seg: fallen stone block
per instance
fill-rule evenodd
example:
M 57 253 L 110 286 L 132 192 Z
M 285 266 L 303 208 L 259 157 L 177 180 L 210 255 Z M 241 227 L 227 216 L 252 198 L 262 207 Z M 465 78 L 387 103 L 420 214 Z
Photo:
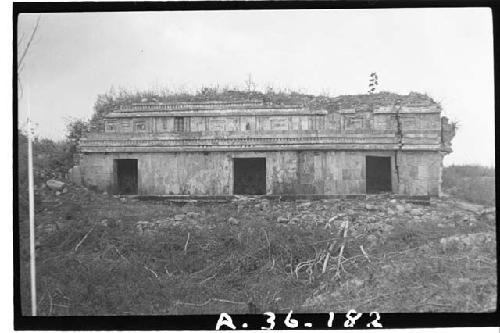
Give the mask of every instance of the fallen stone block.
M 58 191 L 62 190 L 65 186 L 66 184 L 63 182 L 57 180 L 51 179 L 46 182 L 47 186 L 52 190 Z
M 186 215 L 189 218 L 199 218 L 201 214 L 196 212 L 187 212 Z
M 179 215 L 175 215 L 174 218 L 175 221 L 182 221 L 184 219 L 185 215 L 183 214 L 177 214 Z
M 288 223 L 289 221 L 289 219 L 285 217 L 281 216 L 280 215 L 277 219 L 277 222 L 280 223 Z
M 424 211 L 423 210 L 418 208 L 415 208 L 410 210 L 410 214 L 414 216 L 420 216 L 424 214 Z
M 72 168 L 68 170 L 68 179 L 73 183 L 77 185 L 81 185 L 82 183 L 82 178 L 80 168 L 79 166 L 73 166 Z

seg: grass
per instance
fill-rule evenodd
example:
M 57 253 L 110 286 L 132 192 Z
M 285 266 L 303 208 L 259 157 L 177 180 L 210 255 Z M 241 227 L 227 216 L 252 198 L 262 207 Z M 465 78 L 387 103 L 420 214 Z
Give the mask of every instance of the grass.
M 457 209 L 452 199 L 441 199 L 426 207 L 409 204 L 386 197 L 370 197 L 366 200 L 329 200 L 306 202 L 289 202 L 250 200 L 213 204 L 200 203 L 177 204 L 165 202 L 122 201 L 80 188 L 70 187 L 68 193 L 57 196 L 45 188 L 37 210 L 37 249 L 38 303 L 40 315 L 128 315 L 217 313 L 284 312 L 292 309 L 296 312 L 344 312 L 351 308 L 361 311 L 399 312 L 440 311 L 490 311 L 496 303 L 496 262 L 494 241 L 484 241 L 469 247 L 443 250 L 439 240 L 453 235 L 484 234 L 495 235 L 494 219 Z M 21 285 L 23 313 L 29 313 L 29 303 L 27 221 L 21 220 Z M 388 213 L 397 205 L 407 205 L 407 212 L 400 214 Z M 290 223 L 276 223 L 278 216 L 296 218 Z M 343 238 L 343 222 L 349 218 L 348 238 Z M 421 209 L 421 215 L 413 216 L 408 211 L 414 208 Z M 183 221 L 175 221 L 174 216 L 184 214 Z M 239 223 L 228 223 L 230 217 L 235 217 Z M 377 208 L 366 210 L 366 202 Z M 340 265 L 337 257 L 343 247 Z
M 449 193 L 454 196 L 470 202 L 481 204 L 490 205 L 495 205 L 495 168 L 487 167 L 476 165 L 467 165 L 457 166 L 453 165 L 443 169 L 442 182 L 442 186 L 444 191 Z

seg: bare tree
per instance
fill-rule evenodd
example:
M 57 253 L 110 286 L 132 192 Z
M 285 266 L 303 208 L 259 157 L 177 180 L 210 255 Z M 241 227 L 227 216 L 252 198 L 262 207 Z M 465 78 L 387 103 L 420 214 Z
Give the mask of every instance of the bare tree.
M 29 38 L 27 42 L 23 46 L 23 41 L 25 37 L 24 33 L 22 34 L 17 42 L 17 48 L 19 56 L 17 60 L 17 68 L 18 84 L 21 97 L 22 95 L 22 87 L 20 79 L 20 75 L 24 67 L 26 57 L 28 53 L 36 35 L 38 30 L 41 17 L 41 15 L 39 15 L 34 26 Z

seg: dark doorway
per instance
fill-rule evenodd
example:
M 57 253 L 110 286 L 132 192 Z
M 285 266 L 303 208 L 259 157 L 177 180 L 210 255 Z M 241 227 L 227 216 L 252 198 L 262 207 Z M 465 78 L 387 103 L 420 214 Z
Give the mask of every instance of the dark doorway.
M 374 193 L 387 192 L 391 191 L 391 157 L 366 156 L 366 192 L 369 194 Z
M 116 190 L 117 194 L 128 195 L 133 195 L 138 194 L 138 159 L 115 159 L 114 162 L 115 178 Z
M 264 195 L 266 192 L 266 158 L 233 158 L 234 166 L 234 194 L 257 195 Z

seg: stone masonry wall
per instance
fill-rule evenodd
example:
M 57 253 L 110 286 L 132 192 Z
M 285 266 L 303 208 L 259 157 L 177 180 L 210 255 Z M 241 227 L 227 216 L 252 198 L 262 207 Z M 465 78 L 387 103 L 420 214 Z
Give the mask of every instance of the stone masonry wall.
M 398 151 L 396 167 L 396 153 L 392 151 L 274 151 L 272 152 L 239 152 L 130 153 L 88 154 L 83 156 L 81 163 L 82 174 L 87 186 L 92 185 L 112 193 L 114 180 L 113 171 L 113 159 L 138 159 L 139 194 L 148 195 L 188 194 L 193 195 L 233 195 L 233 158 L 266 157 L 266 193 L 275 195 L 288 194 L 366 194 L 366 156 L 391 156 L 391 183 L 393 193 L 409 195 L 440 195 L 440 170 L 442 157 L 439 152 L 421 152 Z

